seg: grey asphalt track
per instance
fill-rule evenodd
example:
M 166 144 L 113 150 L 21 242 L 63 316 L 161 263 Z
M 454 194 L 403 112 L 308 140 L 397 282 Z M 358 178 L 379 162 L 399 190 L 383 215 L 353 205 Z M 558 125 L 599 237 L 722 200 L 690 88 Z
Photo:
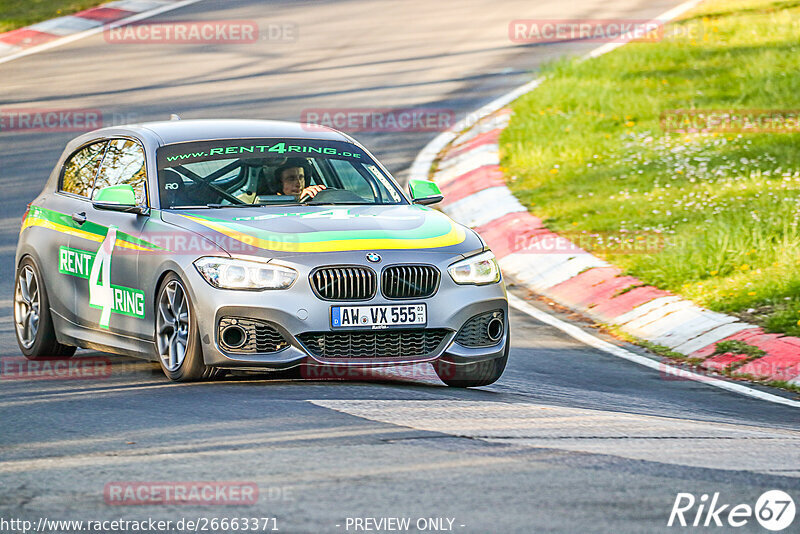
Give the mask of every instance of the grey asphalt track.
M 170 385 L 155 364 L 79 350 L 77 359 L 99 358 L 111 367 L 108 376 L 69 380 L 0 380 L 0 519 L 147 519 L 274 517 L 281 532 L 349 532 L 347 517 L 451 518 L 456 532 L 653 532 L 675 530 L 666 526 L 677 493 L 720 494 L 720 503 L 753 505 L 764 490 L 784 489 L 800 504 L 800 417 L 796 409 L 747 398 L 696 382 L 675 380 L 578 343 L 557 330 L 514 311 L 512 348 L 507 372 L 495 385 L 475 390 L 450 390 L 423 369 L 369 381 L 297 381 L 261 375 L 229 377 L 216 383 Z M 89 108 L 101 110 L 107 121 L 162 119 L 175 112 L 186 118 L 269 118 L 298 120 L 305 109 L 426 107 L 451 110 L 459 117 L 532 78 L 543 61 L 593 48 L 596 42 L 521 47 L 508 42 L 507 29 L 511 19 L 623 18 L 642 19 L 662 13 L 678 2 L 618 1 L 311 2 L 202 1 L 162 16 L 158 20 L 255 20 L 261 29 L 281 22 L 297 25 L 296 41 L 206 45 L 110 44 L 98 35 L 0 66 L 0 108 Z M 13 255 L 24 205 L 37 194 L 66 141 L 75 134 L 67 132 L 0 132 L 0 314 L 0 356 L 4 362 L 19 356 L 11 320 Z M 119 481 L 239 481 L 257 484 L 260 497 L 255 505 L 111 505 L 104 498 L 104 486 Z M 402 180 L 414 156 L 437 132 L 363 133 L 355 135 Z M 752 517 L 740 531 L 763 531 Z

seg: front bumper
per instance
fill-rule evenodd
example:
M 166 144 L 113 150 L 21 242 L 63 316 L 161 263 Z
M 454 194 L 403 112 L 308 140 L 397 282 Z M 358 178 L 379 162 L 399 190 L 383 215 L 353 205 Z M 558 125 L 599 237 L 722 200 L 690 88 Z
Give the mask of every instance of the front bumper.
M 446 264 L 438 266 L 442 274 L 439 290 L 430 298 L 406 301 L 384 299 L 380 291 L 370 301 L 348 302 L 321 301 L 312 291 L 308 277 L 311 268 L 282 262 L 297 269 L 301 273 L 291 289 L 255 292 L 217 289 L 210 286 L 195 269 L 187 269 L 185 275 L 196 313 L 205 363 L 216 367 L 234 369 L 286 370 L 304 363 L 366 367 L 403 365 L 433 361 L 442 358 L 455 364 L 478 362 L 503 356 L 509 339 L 507 298 L 503 282 L 484 286 L 456 285 L 446 272 Z M 324 358 L 314 355 L 296 338 L 299 334 L 311 332 L 343 332 L 330 326 L 330 307 L 336 305 L 388 305 L 425 303 L 427 307 L 427 324 L 424 328 L 449 330 L 436 352 L 424 356 L 379 358 Z M 226 352 L 220 348 L 217 325 L 222 317 L 239 317 L 269 322 L 285 339 L 290 345 L 276 352 L 247 354 Z M 455 341 L 456 334 L 467 321 L 477 314 L 502 309 L 505 325 L 503 336 L 497 344 L 489 347 L 473 348 L 462 346 Z

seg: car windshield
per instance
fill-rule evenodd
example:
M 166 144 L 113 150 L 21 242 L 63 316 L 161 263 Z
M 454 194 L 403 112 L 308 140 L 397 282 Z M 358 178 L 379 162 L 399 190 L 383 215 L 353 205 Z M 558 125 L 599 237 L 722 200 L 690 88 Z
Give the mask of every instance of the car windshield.
M 358 146 L 346 142 L 299 139 L 273 139 L 222 140 L 173 144 L 159 148 L 157 153 L 159 192 L 162 208 L 237 207 L 303 203 L 314 204 L 402 204 L 407 202 L 394 181 Z

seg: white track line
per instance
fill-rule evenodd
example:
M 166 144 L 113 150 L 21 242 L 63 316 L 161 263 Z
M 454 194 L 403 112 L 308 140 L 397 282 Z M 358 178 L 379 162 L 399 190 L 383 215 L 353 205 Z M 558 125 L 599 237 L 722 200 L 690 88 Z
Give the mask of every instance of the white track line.
M 54 40 L 44 44 L 35 46 L 7 56 L 0 58 L 0 64 L 6 63 L 14 60 L 23 57 L 54 48 L 100 33 L 109 29 L 128 24 L 199 2 L 200 0 L 184 0 L 173 4 L 169 4 L 147 11 L 141 12 L 126 18 L 60 38 Z
M 676 376 L 696 381 L 733 392 L 774 403 L 800 408 L 800 402 L 757 390 L 738 383 L 722 380 L 709 376 L 702 375 L 663 363 L 634 353 L 596 337 L 575 325 L 568 323 L 534 307 L 516 296 L 508 294 L 509 305 L 515 309 L 528 315 L 541 322 L 558 329 L 573 338 L 589 346 L 637 364 L 663 372 L 672 372 Z

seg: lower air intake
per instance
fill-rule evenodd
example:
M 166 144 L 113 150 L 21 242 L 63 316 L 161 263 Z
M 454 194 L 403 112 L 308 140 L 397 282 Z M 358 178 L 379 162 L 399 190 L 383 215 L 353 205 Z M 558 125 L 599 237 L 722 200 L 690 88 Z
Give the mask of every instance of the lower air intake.
M 315 356 L 326 358 L 404 358 L 423 357 L 435 353 L 444 340 L 449 331 L 444 329 L 416 329 L 412 330 L 404 330 L 352 332 L 325 332 L 300 334 L 297 339 Z
M 473 348 L 492 346 L 498 344 L 502 338 L 504 327 L 504 314 L 502 310 L 498 310 L 490 312 L 483 313 L 470 318 L 462 327 L 454 340 L 462 346 Z
M 288 347 L 288 343 L 278 331 L 267 323 L 256 320 L 234 317 L 225 317 L 220 320 L 218 328 L 218 336 L 220 348 L 226 352 L 231 353 L 250 354 L 276 352 Z

